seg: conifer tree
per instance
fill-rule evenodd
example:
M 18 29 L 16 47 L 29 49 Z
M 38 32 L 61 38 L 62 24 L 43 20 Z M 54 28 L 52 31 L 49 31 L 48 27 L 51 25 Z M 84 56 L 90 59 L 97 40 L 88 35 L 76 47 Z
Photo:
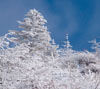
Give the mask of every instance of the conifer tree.
M 63 55 L 67 56 L 72 54 L 73 50 L 72 51 L 72 47 L 69 40 L 68 35 L 67 33 L 66 35 L 66 41 L 64 41 L 64 47 L 61 51 Z
M 92 47 L 91 47 L 94 51 L 95 49 L 95 54 L 98 56 L 100 56 L 100 42 L 97 42 L 95 38 L 94 40 L 88 42 L 91 43 L 92 43 Z
M 28 17 L 24 18 L 24 21 L 23 22 L 19 21 L 17 22 L 21 25 L 19 27 L 23 29 L 24 30 L 18 31 L 9 31 L 11 36 L 12 35 L 14 36 L 8 39 L 13 42 L 17 45 L 24 44 L 26 46 L 30 49 L 29 52 L 34 53 L 34 52 L 36 53 L 37 51 L 41 51 L 37 53 L 39 54 L 40 53 L 46 54 L 51 47 L 51 42 L 50 44 L 51 40 L 50 33 L 48 31 L 46 26 L 45 25 L 46 21 L 47 22 L 41 14 L 41 12 L 40 14 L 37 10 L 33 9 L 34 10 L 30 10 L 26 15 Z M 49 56 L 51 53 L 48 53 Z
M 64 41 L 65 45 L 63 46 L 67 49 L 66 50 L 72 49 L 72 46 L 71 46 L 69 41 L 68 34 L 66 34 L 66 41 Z

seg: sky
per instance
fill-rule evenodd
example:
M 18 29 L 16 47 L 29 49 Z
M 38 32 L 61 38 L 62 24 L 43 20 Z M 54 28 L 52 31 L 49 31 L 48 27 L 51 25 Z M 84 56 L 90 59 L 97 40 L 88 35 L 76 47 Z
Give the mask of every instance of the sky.
M 8 32 L 8 30 L 18 30 L 18 25 L 17 21 L 20 20 L 22 21 L 25 16 L 26 13 L 31 9 L 37 9 L 45 18 L 48 21 L 46 25 L 47 25 L 49 32 L 51 32 L 51 38 L 55 40 L 56 44 L 60 45 L 61 48 L 64 44 L 63 41 L 65 41 L 66 32 L 67 34 L 68 32 L 70 42 L 73 47 L 74 50 L 90 50 L 90 46 L 92 45 L 87 42 L 96 38 L 99 42 L 100 38 L 100 0 L 0 0 L 0 37 Z

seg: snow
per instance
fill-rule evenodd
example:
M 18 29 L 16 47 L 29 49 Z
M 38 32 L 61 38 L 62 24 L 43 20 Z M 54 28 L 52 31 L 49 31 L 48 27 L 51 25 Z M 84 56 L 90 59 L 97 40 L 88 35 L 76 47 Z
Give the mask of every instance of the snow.
M 68 33 L 66 36 L 66 41 L 64 41 L 65 44 L 63 49 L 58 46 L 51 37 L 45 24 L 47 22 L 44 18 L 41 13 L 39 13 L 36 9 L 32 9 L 34 10 L 30 10 L 26 15 L 26 19 L 25 17 L 22 23 L 22 21 L 18 21 L 20 25 L 19 27 L 23 29 L 20 31 L 16 31 L 12 30 L 10 31 L 2 37 L 0 37 L 0 89 L 100 89 L 100 50 L 99 52 L 100 48 L 99 49 L 100 44 L 95 41 L 90 41 L 93 43 L 93 47 L 91 47 L 95 49 L 95 52 L 83 51 L 77 51 L 73 50 L 68 38 Z M 14 44 L 13 48 L 9 45 Z

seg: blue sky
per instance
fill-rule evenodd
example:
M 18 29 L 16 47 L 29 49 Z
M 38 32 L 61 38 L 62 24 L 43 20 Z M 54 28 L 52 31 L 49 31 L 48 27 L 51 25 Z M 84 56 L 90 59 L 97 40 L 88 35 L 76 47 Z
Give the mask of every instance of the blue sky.
M 68 33 L 71 44 L 73 47 L 73 49 L 79 50 L 83 50 L 90 49 L 90 44 L 87 42 L 95 38 L 99 39 L 100 35 L 100 0 L 0 0 L 0 35 L 3 35 L 9 31 L 7 30 L 16 30 L 18 29 L 18 25 L 16 21 L 21 20 L 24 18 L 26 13 L 31 9 L 36 9 L 43 14 L 46 19 L 47 19 L 48 23 L 47 22 L 48 29 L 51 33 L 52 38 L 56 40 L 54 41 L 61 46 L 63 44 L 62 40 L 63 42 L 65 39 L 65 34 Z

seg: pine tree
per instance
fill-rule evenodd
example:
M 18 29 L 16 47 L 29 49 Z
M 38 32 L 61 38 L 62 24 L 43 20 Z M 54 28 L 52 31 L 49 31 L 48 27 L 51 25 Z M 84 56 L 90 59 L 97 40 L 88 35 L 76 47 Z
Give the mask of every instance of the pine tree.
M 69 41 L 68 34 L 66 34 L 66 41 L 64 41 L 65 45 L 63 46 L 67 49 L 66 50 L 72 49 L 72 46 L 71 46 Z
M 51 45 L 50 43 L 51 39 L 50 34 L 48 31 L 46 26 L 45 25 L 46 21 L 47 22 L 41 14 L 41 12 L 40 14 L 37 10 L 33 9 L 34 10 L 30 10 L 26 15 L 28 17 L 24 18 L 24 21 L 23 22 L 19 21 L 17 22 L 21 25 L 19 27 L 23 29 L 24 30 L 18 31 L 9 31 L 11 36 L 12 35 L 14 36 L 8 39 L 13 42 L 17 45 L 23 44 L 28 47 L 29 47 L 30 51 L 29 49 L 29 52 L 34 53 L 34 52 L 37 53 L 35 52 L 40 51 L 41 55 L 43 52 L 44 54 L 48 51 L 48 47 L 49 49 Z M 51 53 L 47 54 L 50 55 L 50 54 Z
M 66 41 L 64 41 L 65 45 L 64 43 L 64 47 L 65 48 L 61 49 L 62 54 L 66 56 L 71 55 L 73 51 L 72 49 L 72 45 L 71 47 L 69 39 L 68 36 L 68 34 L 66 34 Z
M 91 43 L 92 43 L 92 47 L 91 47 L 94 51 L 95 49 L 95 55 L 100 57 L 100 42 L 97 42 L 95 38 L 94 40 L 88 42 Z
M 59 56 L 58 51 L 59 45 L 56 45 L 55 40 L 54 42 L 54 38 L 51 42 L 52 45 L 51 50 L 52 55 L 51 53 L 52 57 L 54 57 L 54 58 Z

